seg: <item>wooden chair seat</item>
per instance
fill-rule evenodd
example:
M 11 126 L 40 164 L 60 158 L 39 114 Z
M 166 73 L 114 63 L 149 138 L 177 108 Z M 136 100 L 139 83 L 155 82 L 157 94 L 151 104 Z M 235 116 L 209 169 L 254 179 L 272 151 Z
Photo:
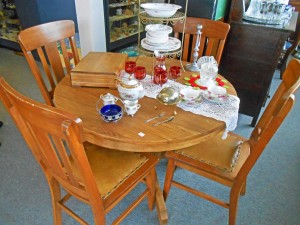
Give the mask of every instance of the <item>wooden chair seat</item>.
M 205 168 L 206 171 L 212 171 L 219 176 L 226 178 L 231 179 L 236 176 L 239 170 L 250 154 L 250 148 L 249 144 L 246 139 L 240 136 L 233 133 L 229 133 L 226 141 L 222 139 L 222 133 L 220 133 L 208 141 L 199 144 L 188 148 L 169 152 L 166 153 L 166 157 L 175 159 L 179 161 L 183 158 L 183 161 L 189 161 L 189 164 L 194 165 L 197 167 L 200 165 Z
M 103 200 L 106 198 L 117 189 L 120 185 L 124 183 L 129 176 L 141 168 L 143 165 L 147 164 L 148 159 L 145 155 L 137 153 L 129 154 L 125 152 L 104 148 L 90 144 L 85 146 L 85 150 L 89 163 L 94 174 L 96 183 L 99 191 Z M 75 172 L 81 181 L 84 180 L 74 165 Z M 71 158 L 72 164 L 74 162 Z M 110 173 L 110 176 L 106 175 Z

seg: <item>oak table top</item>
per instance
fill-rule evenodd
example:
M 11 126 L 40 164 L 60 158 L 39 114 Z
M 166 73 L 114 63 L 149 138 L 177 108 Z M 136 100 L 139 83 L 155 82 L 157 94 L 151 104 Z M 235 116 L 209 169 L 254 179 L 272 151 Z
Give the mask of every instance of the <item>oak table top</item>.
M 122 119 L 117 122 L 108 123 L 102 120 L 96 109 L 97 102 L 101 94 L 110 93 L 119 97 L 117 89 L 83 87 L 72 87 L 71 83 L 70 76 L 66 76 L 57 86 L 54 93 L 54 101 L 57 108 L 61 108 L 78 116 L 82 119 L 83 123 L 85 140 L 97 145 L 105 147 L 124 151 L 143 152 L 159 152 L 179 149 L 188 147 L 207 139 L 212 135 L 225 129 L 225 123 L 214 119 L 184 111 L 180 108 L 176 108 L 177 113 L 175 119 L 171 122 L 157 126 L 153 126 L 154 123 L 164 120 L 173 114 L 175 106 L 166 106 L 160 103 L 155 99 L 145 97 L 139 100 L 141 107 L 137 113 L 132 117 L 124 114 Z M 140 56 L 137 60 L 137 65 L 144 65 L 147 69 L 147 74 L 152 74 L 153 62 L 153 58 Z M 148 123 L 143 123 L 148 119 L 160 114 L 161 112 L 165 112 L 165 116 Z M 167 68 L 172 65 L 180 65 L 180 61 L 173 59 L 167 59 Z M 184 71 L 178 82 L 183 82 L 184 77 L 189 76 L 195 72 Z M 231 84 L 228 84 L 229 88 L 228 93 L 236 95 L 235 91 Z M 141 131 L 144 135 L 143 137 L 138 135 Z M 119 100 L 117 104 L 121 104 Z

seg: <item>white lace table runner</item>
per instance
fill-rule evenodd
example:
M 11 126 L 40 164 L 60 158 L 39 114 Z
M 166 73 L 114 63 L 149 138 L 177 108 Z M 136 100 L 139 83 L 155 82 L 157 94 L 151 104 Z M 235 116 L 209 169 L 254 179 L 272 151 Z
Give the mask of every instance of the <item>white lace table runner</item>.
M 199 104 L 190 105 L 183 101 L 180 102 L 177 106 L 183 110 L 191 112 L 195 114 L 201 115 L 225 122 L 226 126 L 226 129 L 223 135 L 224 140 L 227 136 L 228 131 L 232 131 L 236 128 L 237 124 L 238 116 L 239 105 L 240 101 L 238 97 L 233 95 L 229 95 L 229 99 L 227 101 L 220 103 L 212 102 L 205 99 Z M 177 88 L 179 90 L 187 87 L 187 86 L 174 81 L 170 80 L 165 84 L 162 85 L 162 86 L 154 84 L 151 79 L 151 76 L 147 75 L 145 79 L 141 81 L 145 90 L 145 97 L 155 98 L 162 88 L 170 86 Z

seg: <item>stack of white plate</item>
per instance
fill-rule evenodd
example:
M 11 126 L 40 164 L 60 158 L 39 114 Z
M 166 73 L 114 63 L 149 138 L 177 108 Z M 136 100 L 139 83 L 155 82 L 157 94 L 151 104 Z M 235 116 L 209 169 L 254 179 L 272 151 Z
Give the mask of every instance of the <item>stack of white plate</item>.
M 147 43 L 150 45 L 154 45 L 167 43 L 169 38 L 169 35 L 172 31 L 172 27 L 168 26 L 169 25 L 157 24 L 150 24 L 146 26 L 145 29 L 147 31 L 146 36 Z
M 150 24 L 145 27 L 146 33 L 146 38 L 144 38 L 141 42 L 142 47 L 148 50 L 154 51 L 155 50 L 165 50 L 167 51 L 179 49 L 181 45 L 181 41 L 175 38 L 171 37 L 169 37 L 169 35 L 172 31 L 172 27 L 168 26 L 169 25 L 157 24 Z

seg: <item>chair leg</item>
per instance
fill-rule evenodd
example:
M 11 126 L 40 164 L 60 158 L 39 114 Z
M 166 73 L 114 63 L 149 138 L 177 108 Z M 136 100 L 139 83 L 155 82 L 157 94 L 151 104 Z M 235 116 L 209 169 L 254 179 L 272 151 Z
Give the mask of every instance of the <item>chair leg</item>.
M 234 185 L 231 190 L 230 195 L 229 215 L 229 225 L 235 225 L 236 223 L 237 211 L 238 207 L 238 203 L 241 192 L 241 191 L 244 187 L 245 183 L 241 185 Z
M 240 195 L 244 196 L 246 194 L 247 180 L 248 179 L 246 179 L 242 187 Z
M 105 214 L 103 209 L 98 209 L 98 207 L 92 207 L 92 209 L 94 217 L 94 225 L 105 225 L 106 223 Z
M 147 174 L 146 180 L 146 184 L 149 190 L 148 199 L 148 206 L 150 211 L 152 211 L 154 207 L 156 191 L 156 172 L 154 167 L 148 175 Z
M 62 211 L 61 207 L 57 204 L 61 199 L 61 191 L 59 183 L 54 179 L 52 178 L 48 179 L 47 178 L 48 182 L 51 196 L 52 205 L 53 209 L 53 213 L 54 223 L 56 225 L 61 225 L 62 223 Z
M 175 161 L 172 159 L 168 159 L 168 163 L 167 167 L 165 180 L 164 185 L 163 195 L 165 200 L 165 202 L 167 198 L 171 187 L 171 184 L 175 170 L 176 166 L 175 168 Z

